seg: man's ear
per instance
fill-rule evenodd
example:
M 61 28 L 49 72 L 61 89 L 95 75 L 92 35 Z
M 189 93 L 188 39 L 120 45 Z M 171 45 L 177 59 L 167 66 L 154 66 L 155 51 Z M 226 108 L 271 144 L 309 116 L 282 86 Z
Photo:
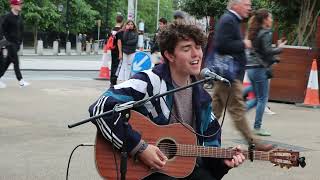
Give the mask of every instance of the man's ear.
M 164 54 L 168 61 L 170 62 L 174 62 L 175 56 L 167 51 L 165 51 Z

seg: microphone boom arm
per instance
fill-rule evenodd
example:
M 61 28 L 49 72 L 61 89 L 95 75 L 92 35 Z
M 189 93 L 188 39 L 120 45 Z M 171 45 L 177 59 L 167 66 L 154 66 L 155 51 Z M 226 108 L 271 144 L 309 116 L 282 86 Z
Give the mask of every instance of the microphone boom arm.
M 174 89 L 171 90 L 161 94 L 156 94 L 148 98 L 137 101 L 131 101 L 121 104 L 116 105 L 114 109 L 110 110 L 96 116 L 93 116 L 89 118 L 78 122 L 73 124 L 68 125 L 68 128 L 72 128 L 89 122 L 100 118 L 104 116 L 109 115 L 112 113 L 117 112 L 122 112 L 122 111 L 138 107 L 143 105 L 147 102 L 151 101 L 151 100 L 159 98 L 175 92 L 183 90 L 196 85 L 198 84 L 205 83 L 209 81 L 214 80 L 214 77 L 207 77 L 203 79 L 192 83 L 186 86 L 181 87 Z

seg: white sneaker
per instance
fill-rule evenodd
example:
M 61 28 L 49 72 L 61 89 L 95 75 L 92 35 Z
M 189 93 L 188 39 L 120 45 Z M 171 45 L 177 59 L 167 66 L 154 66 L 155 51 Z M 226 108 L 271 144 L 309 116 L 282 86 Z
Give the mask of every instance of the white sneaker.
M 25 87 L 30 85 L 30 83 L 26 81 L 24 81 L 23 79 L 19 81 L 20 88 L 21 87 Z
M 6 84 L 1 81 L 0 82 L 0 90 L 2 88 L 6 88 L 8 86 Z
M 272 115 L 277 114 L 275 112 L 271 111 L 270 107 L 266 106 L 265 109 L 264 113 L 270 115 Z

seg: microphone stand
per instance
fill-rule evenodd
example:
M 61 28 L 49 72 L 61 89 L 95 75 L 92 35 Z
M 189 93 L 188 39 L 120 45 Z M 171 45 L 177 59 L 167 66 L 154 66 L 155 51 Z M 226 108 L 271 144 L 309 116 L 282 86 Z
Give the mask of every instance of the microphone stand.
M 126 178 L 127 164 L 128 155 L 127 148 L 127 133 L 129 125 L 128 120 L 129 122 L 130 116 L 130 110 L 135 108 L 141 106 L 150 101 L 173 93 L 179 91 L 183 90 L 196 85 L 198 84 L 205 83 L 215 79 L 212 77 L 205 77 L 207 78 L 192 83 L 186 86 L 181 87 L 174 89 L 171 90 L 161 94 L 157 94 L 148 98 L 137 101 L 130 101 L 126 103 L 116 105 L 113 110 L 110 110 L 99 115 L 90 117 L 90 118 L 81 121 L 67 126 L 69 127 L 67 128 L 72 128 L 86 123 L 88 122 L 95 121 L 100 118 L 105 116 L 110 115 L 115 112 L 119 112 L 120 116 L 120 119 L 121 117 L 123 121 L 124 135 L 123 144 L 121 152 L 120 170 L 121 176 L 121 180 L 125 180 Z

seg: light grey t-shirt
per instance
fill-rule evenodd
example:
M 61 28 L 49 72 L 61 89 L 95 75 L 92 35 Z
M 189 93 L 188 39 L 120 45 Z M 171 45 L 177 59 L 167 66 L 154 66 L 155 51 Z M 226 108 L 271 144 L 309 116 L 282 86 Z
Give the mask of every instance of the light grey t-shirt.
M 193 128 L 195 129 L 196 125 L 194 117 L 194 114 L 192 104 L 192 87 L 185 89 L 174 93 L 173 97 L 174 99 L 173 103 L 173 107 L 172 114 L 170 118 L 170 124 L 173 123 L 178 123 L 180 122 L 176 119 L 177 117 L 180 121 L 189 125 Z M 177 88 L 179 87 L 173 82 L 174 87 Z

